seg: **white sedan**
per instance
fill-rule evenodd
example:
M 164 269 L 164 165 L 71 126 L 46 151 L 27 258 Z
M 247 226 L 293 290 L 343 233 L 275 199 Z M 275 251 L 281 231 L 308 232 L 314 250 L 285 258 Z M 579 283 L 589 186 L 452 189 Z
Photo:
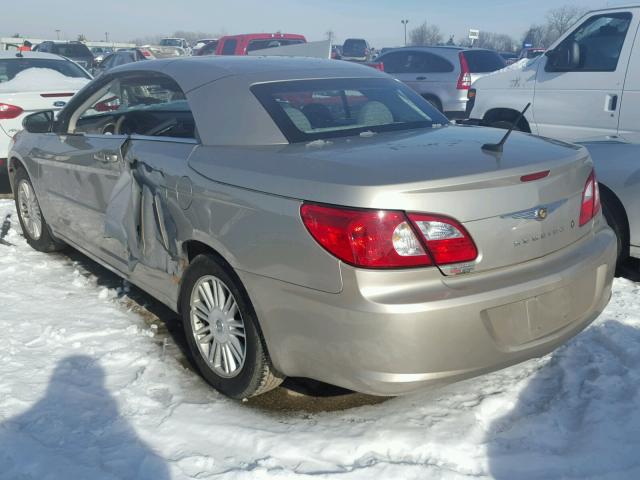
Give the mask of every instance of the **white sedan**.
M 10 139 L 21 129 L 23 117 L 37 110 L 60 110 L 71 97 L 91 79 L 91 74 L 69 59 L 57 55 L 37 52 L 0 52 L 0 191 L 7 177 L 6 162 Z

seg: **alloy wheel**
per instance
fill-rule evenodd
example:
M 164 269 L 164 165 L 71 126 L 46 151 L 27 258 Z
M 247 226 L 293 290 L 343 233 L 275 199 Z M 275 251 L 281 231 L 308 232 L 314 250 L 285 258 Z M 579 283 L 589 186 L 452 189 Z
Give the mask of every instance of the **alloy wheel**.
M 26 232 L 32 240 L 39 240 L 42 234 L 42 215 L 33 189 L 30 183 L 23 179 L 19 184 L 18 189 L 18 202 L 20 213 Z
M 194 286 L 190 300 L 190 316 L 191 330 L 201 356 L 216 374 L 224 378 L 233 378 L 239 374 L 245 362 L 247 351 L 245 325 L 238 307 L 237 301 L 227 285 L 216 276 L 206 276 L 199 279 Z

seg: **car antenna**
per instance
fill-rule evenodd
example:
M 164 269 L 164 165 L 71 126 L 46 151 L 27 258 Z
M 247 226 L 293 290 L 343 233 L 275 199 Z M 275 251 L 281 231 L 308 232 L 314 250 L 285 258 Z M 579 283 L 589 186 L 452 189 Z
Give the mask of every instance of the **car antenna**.
M 482 146 L 482 150 L 491 152 L 502 153 L 504 145 L 508 139 L 518 123 L 520 122 L 531 105 L 530 101 L 519 115 L 515 122 L 511 126 L 500 142 L 496 144 L 485 144 Z

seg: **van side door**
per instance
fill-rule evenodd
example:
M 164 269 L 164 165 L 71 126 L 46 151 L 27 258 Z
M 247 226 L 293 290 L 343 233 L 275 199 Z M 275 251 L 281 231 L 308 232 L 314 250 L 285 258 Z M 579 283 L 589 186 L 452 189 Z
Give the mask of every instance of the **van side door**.
M 570 141 L 577 141 L 599 136 L 617 134 L 621 99 L 628 62 L 638 23 L 637 15 L 628 10 L 616 10 L 611 12 L 595 14 L 585 19 L 580 25 L 561 40 L 539 63 L 534 102 L 534 115 L 539 135 Z M 572 56 L 575 62 L 567 61 Z M 573 56 L 569 52 L 579 52 Z
M 625 81 L 620 113 L 619 134 L 631 141 L 635 143 L 640 143 L 640 26 L 636 34 L 635 43 L 632 51 Z

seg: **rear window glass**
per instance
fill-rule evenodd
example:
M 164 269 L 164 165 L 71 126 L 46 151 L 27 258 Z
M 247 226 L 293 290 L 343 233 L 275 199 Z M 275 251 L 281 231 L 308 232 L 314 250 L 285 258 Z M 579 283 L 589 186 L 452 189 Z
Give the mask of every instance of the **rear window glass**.
M 344 42 L 343 48 L 343 55 L 348 56 L 365 56 L 366 52 L 367 44 L 365 40 L 361 39 L 349 39 Z
M 252 90 L 288 140 L 292 143 L 319 140 L 337 137 L 355 135 L 365 132 L 379 132 L 425 128 L 429 128 L 436 124 L 444 125 L 448 121 L 426 101 L 400 82 L 390 79 L 364 78 L 366 79 L 343 79 L 303 80 L 253 85 Z
M 502 69 L 506 66 L 506 62 L 497 52 L 489 51 L 475 51 L 472 50 L 463 52 L 467 62 L 471 73 L 487 73 Z
M 254 51 L 264 49 L 296 44 L 304 43 L 304 41 L 300 39 L 265 39 L 261 40 L 254 40 L 250 41 L 246 51 Z
M 91 57 L 92 55 L 88 48 L 84 45 L 80 44 L 58 44 L 53 46 L 52 51 L 60 55 L 68 57 Z
M 236 50 L 237 40 L 233 39 L 229 40 L 227 40 L 224 42 L 221 54 L 224 55 L 234 55 Z
M 14 59 L 4 59 L 0 60 L 0 83 L 11 81 L 19 72 L 33 68 L 46 69 L 53 70 L 67 77 L 74 78 L 81 78 L 90 79 L 90 77 L 79 67 L 74 63 L 70 61 L 50 59 L 38 59 L 24 58 L 22 59 L 16 58 Z
M 162 39 L 159 44 L 160 46 L 164 46 L 181 47 L 183 42 L 179 39 Z

